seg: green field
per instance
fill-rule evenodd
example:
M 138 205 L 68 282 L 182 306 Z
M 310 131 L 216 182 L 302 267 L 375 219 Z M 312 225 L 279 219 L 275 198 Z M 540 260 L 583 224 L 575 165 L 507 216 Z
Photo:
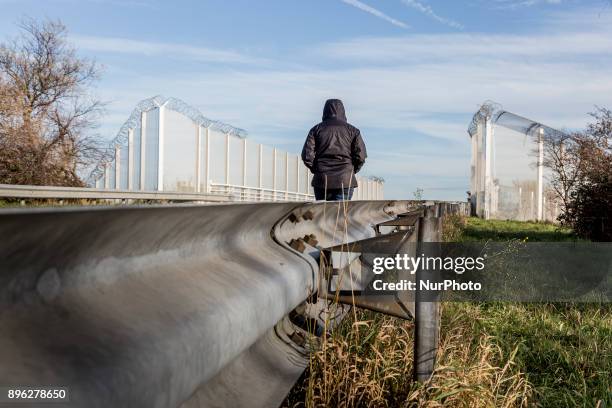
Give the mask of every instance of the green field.
M 533 241 L 554 242 L 573 241 L 578 239 L 570 229 L 560 227 L 550 223 L 522 222 L 518 221 L 484 220 L 474 217 L 466 219 L 465 224 L 461 226 L 461 232 L 458 241 L 481 241 L 485 240 L 500 241 L 506 241 L 515 239 Z
M 608 304 L 550 304 L 506 303 L 443 303 L 440 346 L 435 374 L 429 383 L 418 384 L 411 382 L 413 323 L 363 310 L 346 319 L 331 336 L 323 338 L 320 349 L 312 354 L 310 367 L 285 402 L 285 406 L 394 406 L 509 407 L 530 406 L 553 407 L 612 407 L 612 306 Z M 551 224 L 508 221 L 487 221 L 471 218 L 452 222 L 449 234 L 453 240 L 464 241 L 487 240 L 565 241 L 576 239 L 570 231 Z

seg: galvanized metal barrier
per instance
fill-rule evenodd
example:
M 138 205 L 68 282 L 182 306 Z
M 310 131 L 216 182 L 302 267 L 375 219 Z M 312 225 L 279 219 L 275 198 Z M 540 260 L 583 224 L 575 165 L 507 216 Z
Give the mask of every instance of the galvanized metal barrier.
M 373 254 L 383 254 L 390 256 L 408 254 L 414 257 L 421 255 L 432 256 L 439 256 L 440 246 L 430 244 L 443 242 L 443 217 L 453 214 L 467 215 L 468 207 L 463 203 L 423 203 L 411 211 L 399 215 L 395 219 L 376 225 L 377 236 L 334 246 L 323 250 L 319 289 L 318 294 L 324 298 L 345 304 L 360 307 L 406 319 L 415 320 L 414 379 L 421 382 L 429 379 L 433 374 L 439 336 L 440 314 L 440 298 L 438 294 L 433 302 L 431 292 L 426 295 L 417 290 L 413 293 L 406 291 L 398 291 L 391 294 L 381 295 L 362 290 L 372 282 L 362 282 L 363 277 L 356 271 L 366 270 L 371 266 Z M 415 275 L 402 276 L 414 282 L 425 280 L 424 271 L 419 269 Z
M 279 405 L 306 366 L 308 345 L 287 315 L 316 292 L 319 282 L 319 249 L 375 237 L 377 226 L 429 203 L 405 201 L 360 201 L 336 203 L 272 203 L 24 210 L 0 211 L 0 363 L 0 385 L 60 386 L 69 388 L 71 407 L 168 407 L 237 406 L 263 407 Z M 306 313 L 328 303 L 321 297 Z
M 55 199 L 60 200 L 64 199 L 109 200 L 115 200 L 132 201 L 136 200 L 147 201 L 194 202 L 216 202 L 239 201 L 239 197 L 235 200 L 231 194 L 225 193 L 194 193 L 184 192 L 150 191 L 108 190 L 102 189 L 71 187 L 43 186 L 0 184 L 0 197 L 5 198 L 32 199 Z

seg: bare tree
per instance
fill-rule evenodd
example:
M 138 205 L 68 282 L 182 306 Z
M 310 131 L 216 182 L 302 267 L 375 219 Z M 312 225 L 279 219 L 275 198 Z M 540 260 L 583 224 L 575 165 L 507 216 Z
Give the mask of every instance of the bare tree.
M 551 170 L 548 177 L 550 186 L 561 203 L 563 212 L 567 209 L 571 199 L 571 194 L 575 189 L 580 181 L 584 165 L 583 156 L 580 152 L 580 134 L 576 133 L 555 133 L 544 135 L 544 160 L 543 165 Z
M 581 132 L 546 136 L 544 140 L 544 163 L 551 171 L 550 184 L 563 205 L 563 211 L 559 219 L 564 223 L 571 226 L 578 234 L 586 238 L 599 241 L 607 241 L 612 240 L 612 173 L 612 111 L 599 107 L 590 115 L 595 119 Z
M 0 44 L 0 182 L 10 184 L 83 185 L 78 175 L 78 168 L 100 158 L 99 138 L 91 133 L 104 105 L 88 95 L 88 88 L 99 78 L 99 68 L 95 62 L 77 56 L 75 49 L 66 42 L 66 28 L 61 22 L 53 21 L 37 22 L 33 20 L 26 20 L 20 25 L 21 35 L 8 43 Z

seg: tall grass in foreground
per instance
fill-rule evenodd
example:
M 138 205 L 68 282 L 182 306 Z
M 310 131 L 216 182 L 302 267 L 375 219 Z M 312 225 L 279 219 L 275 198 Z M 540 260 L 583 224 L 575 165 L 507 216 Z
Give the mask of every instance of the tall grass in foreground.
M 421 384 L 412 383 L 413 323 L 363 310 L 349 314 L 335 331 L 322 339 L 318 351 L 312 354 L 309 368 L 285 401 L 284 406 L 327 407 L 343 406 L 404 407 L 524 407 L 530 406 L 553 407 L 611 407 L 612 402 L 612 307 L 608 304 L 537 304 L 501 303 L 445 303 L 442 307 L 441 336 L 435 374 L 429 382 Z M 475 240 L 480 239 L 522 239 L 552 241 L 573 239 L 571 232 L 548 224 L 487 221 L 468 219 L 466 224 L 461 220 L 455 220 L 445 232 L 447 239 Z

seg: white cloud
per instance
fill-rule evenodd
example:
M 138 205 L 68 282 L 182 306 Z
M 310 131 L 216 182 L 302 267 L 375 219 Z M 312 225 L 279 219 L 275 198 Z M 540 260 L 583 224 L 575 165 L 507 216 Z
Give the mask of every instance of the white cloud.
M 583 21 L 584 15 L 576 15 L 574 20 L 567 16 L 557 16 L 555 22 L 541 27 L 545 32 L 520 35 L 458 34 L 404 36 L 392 38 L 362 38 L 329 44 L 312 51 L 287 55 L 285 59 L 299 66 L 302 61 L 310 61 L 313 53 L 317 53 L 317 68 L 310 67 L 306 62 L 299 68 L 265 66 L 253 71 L 250 67 L 238 67 L 230 70 L 219 67 L 206 72 L 169 74 L 164 71 L 146 76 L 139 72 L 122 75 L 123 82 L 105 91 L 122 106 L 110 106 L 111 114 L 122 112 L 125 118 L 137 101 L 158 93 L 181 98 L 197 106 L 207 116 L 248 130 L 251 138 L 260 142 L 280 144 L 283 149 L 298 153 L 308 128 L 320 119 L 323 100 L 332 96 L 345 100 L 349 120 L 362 129 L 371 154 L 366 169 L 367 173 L 382 176 L 391 181 L 386 187 L 393 197 L 407 197 L 419 185 L 432 189 L 460 185 L 469 170 L 469 147 L 466 129 L 472 114 L 484 100 L 492 99 L 503 104 L 504 108 L 555 127 L 581 128 L 589 119 L 586 113 L 593 110 L 593 105 L 609 106 L 612 92 L 612 78 L 609 74 L 612 63 L 612 25 L 606 16 L 590 24 L 565 24 L 570 21 Z M 459 186 L 457 194 L 439 198 L 463 198 L 464 187 Z
M 612 30 L 605 32 L 565 32 L 553 34 L 515 35 L 493 34 L 458 34 L 414 35 L 398 37 L 358 38 L 324 45 L 317 51 L 331 59 L 379 64 L 417 63 L 434 59 L 446 61 L 456 61 L 462 58 L 501 59 L 509 61 L 527 58 L 537 58 L 541 61 L 554 57 L 563 57 L 577 60 L 572 57 L 591 55 L 597 56 L 610 55 L 612 48 Z
M 292 135 L 300 135 L 320 118 L 322 101 L 330 97 L 340 97 L 346 102 L 349 120 L 359 126 L 375 129 L 381 132 L 408 135 L 417 133 L 458 142 L 466 140 L 466 130 L 470 116 L 484 100 L 493 99 L 503 104 L 505 108 L 556 127 L 579 127 L 584 125 L 586 114 L 596 104 L 606 105 L 612 90 L 612 82 L 607 67 L 542 61 L 520 61 L 510 65 L 502 61 L 461 59 L 457 61 L 393 67 L 353 68 L 328 70 L 239 72 L 235 71 L 219 71 L 179 78 L 173 77 L 160 78 L 137 75 L 130 79 L 127 90 L 118 90 L 112 99 L 123 100 L 122 95 L 129 89 L 129 99 L 134 102 L 157 93 L 176 96 L 197 105 L 205 115 L 247 129 L 252 137 L 258 137 L 261 131 L 277 133 L 284 132 L 290 144 Z M 133 97 L 135 88 L 140 90 L 140 98 Z M 451 119 L 437 119 L 440 114 Z
M 416 0 L 401 0 L 404 4 L 417 10 L 422 13 L 443 24 L 455 28 L 460 29 L 464 29 L 463 25 L 457 22 L 447 18 L 440 16 L 428 5 L 426 5 Z
M 358 0 L 340 0 L 349 5 L 359 9 L 386 21 L 394 25 L 405 29 L 409 27 L 408 25 L 402 22 L 387 15 L 379 10 L 368 5 Z
M 540 4 L 544 4 L 557 5 L 562 3 L 562 0 L 495 0 L 495 2 L 498 6 L 498 8 L 505 9 L 515 9 L 527 7 L 531 7 Z
M 230 50 L 217 49 L 184 44 L 157 42 L 152 42 L 128 39 L 124 38 L 89 36 L 76 35 L 69 38 L 79 49 L 101 53 L 113 53 L 163 57 L 177 57 L 188 58 L 195 61 L 199 61 L 219 63 L 254 64 L 261 64 L 267 62 L 263 59 L 253 57 Z

